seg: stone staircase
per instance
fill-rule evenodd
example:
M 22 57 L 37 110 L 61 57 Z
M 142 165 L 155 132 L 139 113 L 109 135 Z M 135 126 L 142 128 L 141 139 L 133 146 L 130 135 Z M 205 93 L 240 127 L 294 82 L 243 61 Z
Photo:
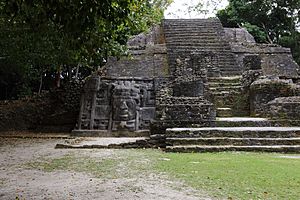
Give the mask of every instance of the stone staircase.
M 299 128 L 300 120 L 288 121 L 290 120 L 279 121 L 275 121 L 259 118 L 233 118 L 236 112 L 235 105 L 238 103 L 236 99 L 241 93 L 241 69 L 237 66 L 234 55 L 227 41 L 224 40 L 224 29 L 218 19 L 199 19 L 177 20 L 164 20 L 163 26 L 166 42 L 170 71 L 172 77 L 175 73 L 178 62 L 191 62 L 191 67 L 207 69 L 208 78 L 207 83 L 214 104 L 219 118 L 209 125 L 198 124 L 196 122 L 190 126 L 196 128 L 171 128 L 166 130 L 164 137 L 166 142 L 166 152 L 207 152 L 230 151 L 255 151 L 278 152 L 300 152 L 300 126 Z
M 212 100 L 216 108 L 217 116 L 218 117 L 232 117 L 233 115 L 233 105 L 235 102 L 235 97 L 240 94 L 241 89 L 242 87 L 240 83 L 240 76 L 233 76 L 229 77 L 212 77 L 208 78 L 208 86 L 212 95 L 213 100 Z
M 222 75 L 220 76 L 238 75 L 242 72 L 236 64 L 235 59 L 228 42 L 223 39 L 225 32 L 219 20 L 215 18 L 211 19 L 185 19 L 181 20 L 177 19 L 176 20 L 168 19 L 163 21 L 163 26 L 165 37 L 171 75 L 176 65 L 176 61 L 179 57 L 184 59 L 194 55 L 194 57 L 206 57 L 207 63 L 200 61 L 205 66 L 198 66 L 207 68 L 208 72 L 208 76 L 213 76 Z
M 300 153 L 300 127 L 217 127 L 213 128 L 177 128 L 167 129 L 166 134 L 166 152 L 208 152 L 231 151 L 254 151 L 277 152 L 281 152 Z

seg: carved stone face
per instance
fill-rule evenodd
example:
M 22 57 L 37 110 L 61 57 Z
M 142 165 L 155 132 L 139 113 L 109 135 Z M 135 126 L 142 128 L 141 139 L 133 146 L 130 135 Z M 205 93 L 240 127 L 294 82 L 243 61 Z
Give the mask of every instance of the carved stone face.
M 114 98 L 113 103 L 113 120 L 118 121 L 127 121 L 134 120 L 136 117 L 136 101 L 133 99 L 129 97 L 117 97 L 119 98 Z

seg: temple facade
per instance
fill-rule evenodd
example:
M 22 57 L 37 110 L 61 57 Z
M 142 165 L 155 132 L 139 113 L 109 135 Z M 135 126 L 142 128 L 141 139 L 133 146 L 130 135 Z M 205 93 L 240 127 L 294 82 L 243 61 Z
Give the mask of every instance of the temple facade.
M 119 58 L 110 58 L 104 68 L 87 79 L 82 95 L 80 113 L 77 128 L 73 131 L 73 135 L 86 136 L 131 136 L 150 135 L 163 133 L 167 128 L 186 127 L 212 127 L 219 126 L 215 117 L 232 117 L 236 115 L 275 118 L 279 116 L 281 111 L 274 109 L 274 105 L 283 104 L 289 101 L 289 96 L 293 96 L 293 102 L 297 104 L 299 93 L 300 68 L 293 60 L 290 50 L 273 44 L 257 44 L 253 38 L 245 29 L 229 28 L 224 28 L 218 18 L 209 19 L 180 19 L 164 20 L 160 26 L 153 27 L 149 33 L 143 33 L 132 38 L 128 43 L 129 55 Z M 280 89 L 273 89 L 270 95 L 270 89 L 275 85 L 279 85 Z M 282 91 L 282 88 L 289 88 L 289 91 Z M 287 117 L 292 112 L 285 112 Z M 275 101 L 275 98 L 286 97 Z

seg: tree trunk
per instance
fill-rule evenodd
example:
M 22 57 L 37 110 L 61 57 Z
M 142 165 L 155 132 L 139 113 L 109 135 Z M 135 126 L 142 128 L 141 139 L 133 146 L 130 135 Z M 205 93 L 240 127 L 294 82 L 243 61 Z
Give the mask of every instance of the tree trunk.
M 75 80 L 76 79 L 78 79 L 79 69 L 81 65 L 82 64 L 78 64 L 76 68 Z
M 72 67 L 70 66 L 68 66 L 68 81 L 71 81 L 72 77 Z
M 60 87 L 61 83 L 61 77 L 60 79 L 61 75 L 61 66 L 59 66 L 57 70 L 56 76 L 55 79 L 55 85 L 58 89 Z
M 266 34 L 268 42 L 271 44 L 273 44 L 273 42 L 269 35 L 268 31 L 264 23 L 262 23 L 262 25 Z
M 39 96 L 41 93 L 43 82 L 43 73 L 42 71 L 40 78 L 40 83 L 38 93 Z

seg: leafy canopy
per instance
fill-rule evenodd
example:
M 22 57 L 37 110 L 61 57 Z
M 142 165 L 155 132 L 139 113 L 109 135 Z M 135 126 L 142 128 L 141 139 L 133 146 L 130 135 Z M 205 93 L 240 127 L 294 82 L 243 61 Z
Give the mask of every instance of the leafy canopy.
M 220 19 L 224 26 L 231 27 L 245 27 L 255 38 L 257 42 L 261 42 L 276 43 L 291 48 L 294 56 L 297 62 L 300 63 L 300 35 L 299 31 L 300 21 L 300 0 L 229 0 L 229 5 L 225 9 L 218 11 L 217 15 Z
M 104 64 L 109 55 L 117 56 L 126 50 L 125 46 L 129 36 L 145 31 L 152 25 L 160 22 L 163 16 L 163 11 L 171 2 L 171 0 L 80 0 L 0 0 L 0 66 L 7 65 L 14 66 L 14 68 L 22 68 L 21 79 L 28 82 L 40 80 L 40 76 L 43 74 L 53 78 L 57 69 L 63 71 L 80 63 L 84 66 L 88 66 L 94 69 Z M 24 84 L 21 80 L 19 84 Z M 5 73 L 4 69 L 1 73 Z

